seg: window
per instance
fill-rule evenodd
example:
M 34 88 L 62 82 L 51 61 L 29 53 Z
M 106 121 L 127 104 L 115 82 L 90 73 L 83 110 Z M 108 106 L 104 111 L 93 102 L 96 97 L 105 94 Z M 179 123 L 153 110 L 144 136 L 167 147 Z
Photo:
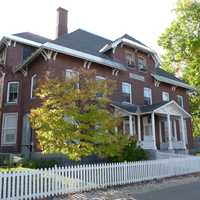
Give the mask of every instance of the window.
M 177 101 L 180 106 L 183 107 L 183 97 L 179 95 L 177 95 Z
M 96 76 L 96 80 L 98 84 L 99 81 L 105 80 L 105 77 L 101 76 Z M 100 92 L 97 92 L 96 95 L 97 98 L 99 98 L 103 96 L 104 95 Z
M 29 55 L 30 57 L 33 52 L 35 50 L 31 47 L 27 46 L 23 48 L 23 53 L 22 57 L 23 61 L 29 57 Z
M 131 88 L 131 84 L 124 82 L 122 82 L 122 92 L 124 96 L 125 100 L 125 102 L 132 103 L 132 95 Z
M 148 105 L 152 104 L 152 93 L 150 88 L 144 88 L 144 105 Z
M 7 103 L 17 103 L 18 97 L 19 83 L 20 82 L 8 82 L 7 97 Z
M 68 70 L 65 70 L 65 76 L 66 80 L 68 80 L 77 76 L 78 74 L 79 73 L 75 71 L 70 69 L 66 69 Z
M 146 59 L 143 57 L 138 57 L 138 65 L 140 70 L 145 70 L 146 68 Z
M 133 52 L 127 51 L 125 53 L 125 58 L 126 62 L 128 65 L 129 66 L 133 66 L 135 63 L 135 56 Z
M 32 76 L 31 81 L 31 98 L 34 98 L 35 97 L 35 93 L 34 95 L 37 85 L 37 75 L 36 74 Z
M 3 115 L 2 133 L 2 143 L 6 145 L 13 144 L 17 143 L 16 142 L 17 125 L 18 115 L 17 113 L 6 113 L 4 114 Z
M 162 92 L 162 100 L 165 101 L 169 101 L 169 93 L 167 92 Z

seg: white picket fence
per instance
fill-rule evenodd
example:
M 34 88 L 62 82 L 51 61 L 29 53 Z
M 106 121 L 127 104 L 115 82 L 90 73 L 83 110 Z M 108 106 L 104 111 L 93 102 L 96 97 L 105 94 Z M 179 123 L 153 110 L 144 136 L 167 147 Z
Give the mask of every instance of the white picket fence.
M 10 173 L 0 173 L 0 200 L 26 200 L 42 198 L 70 193 L 86 191 L 93 189 L 104 188 L 110 186 L 112 186 L 133 183 L 149 180 L 157 179 L 174 176 L 200 172 L 200 158 L 196 157 L 188 157 L 184 158 L 175 158 L 162 160 L 146 161 L 137 162 L 119 163 L 106 164 L 86 165 L 82 165 L 66 167 L 56 167 L 51 169 L 37 170 L 32 170 Z

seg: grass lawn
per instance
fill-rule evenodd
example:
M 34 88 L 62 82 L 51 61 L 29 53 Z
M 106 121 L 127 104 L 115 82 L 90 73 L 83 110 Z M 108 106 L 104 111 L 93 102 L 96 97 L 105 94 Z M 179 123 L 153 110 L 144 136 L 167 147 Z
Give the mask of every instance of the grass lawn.
M 17 167 L 13 168 L 15 167 L 10 168 L 6 167 L 0 167 L 0 173 L 5 172 L 16 172 L 28 170 L 32 170 L 34 169 L 20 167 Z

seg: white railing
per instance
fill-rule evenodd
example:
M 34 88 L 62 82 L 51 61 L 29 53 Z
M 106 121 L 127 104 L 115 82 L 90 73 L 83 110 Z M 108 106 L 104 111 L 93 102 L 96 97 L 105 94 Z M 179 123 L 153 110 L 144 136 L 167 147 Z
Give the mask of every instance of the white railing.
M 187 158 L 176 158 L 161 160 L 147 161 L 123 163 L 104 164 L 88 165 L 81 165 L 66 167 L 56 167 L 51 169 L 37 170 L 32 170 L 10 173 L 0 173 L 0 199 L 3 200 L 23 200 L 43 198 L 52 196 L 85 191 L 93 189 L 103 188 L 110 186 L 126 184 L 149 180 L 157 179 L 174 176 L 200 172 L 200 158 L 196 157 L 189 157 Z

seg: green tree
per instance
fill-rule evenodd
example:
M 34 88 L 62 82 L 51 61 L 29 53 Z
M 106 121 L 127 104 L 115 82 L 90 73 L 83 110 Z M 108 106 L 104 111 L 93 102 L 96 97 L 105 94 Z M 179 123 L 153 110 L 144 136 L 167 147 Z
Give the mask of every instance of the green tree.
M 102 157 L 113 157 L 120 153 L 125 144 L 127 144 L 127 137 L 116 131 L 116 127 L 120 124 L 121 119 L 120 115 L 112 112 L 109 108 L 110 101 L 109 97 L 113 92 L 115 85 L 114 81 L 102 80 L 97 81 L 95 78 L 96 71 L 92 70 L 88 70 L 82 69 L 70 79 L 64 81 L 56 80 L 49 80 L 42 83 L 41 81 L 37 94 L 41 101 L 41 107 L 31 110 L 30 118 L 32 126 L 36 133 L 37 138 L 44 153 L 62 153 L 66 155 L 71 159 L 76 160 L 93 153 Z
M 195 87 L 196 91 L 191 94 L 190 97 L 191 110 L 193 121 L 193 128 L 194 135 L 200 135 L 200 0 L 178 0 L 177 5 L 175 10 L 176 18 L 160 37 L 158 42 L 160 46 L 164 48 L 165 52 L 162 59 L 163 68 L 171 72 L 175 72 L 177 69 L 182 71 L 183 77 L 187 82 Z

